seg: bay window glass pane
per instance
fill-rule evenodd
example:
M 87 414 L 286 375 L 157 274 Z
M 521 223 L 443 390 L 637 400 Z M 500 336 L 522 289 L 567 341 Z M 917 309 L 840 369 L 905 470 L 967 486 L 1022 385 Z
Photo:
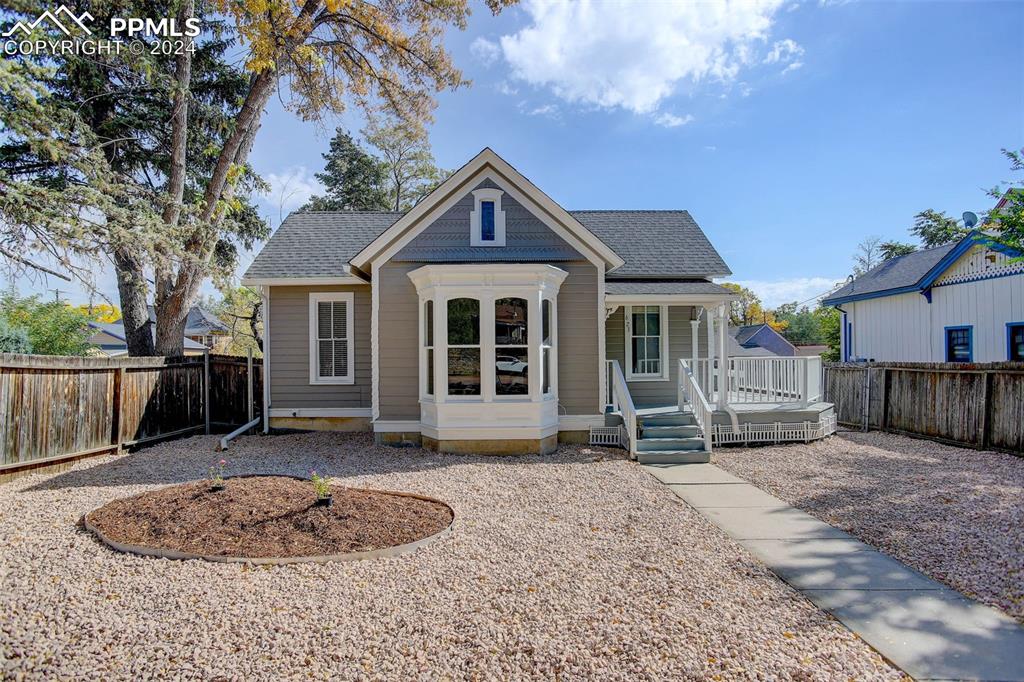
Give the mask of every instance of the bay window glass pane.
M 493 201 L 483 201 L 481 204 L 481 241 L 495 241 L 495 205 Z
M 448 328 L 447 333 L 449 345 L 480 345 L 480 319 L 479 300 L 466 298 L 448 300 Z
M 434 395 L 434 352 L 433 348 L 426 349 L 426 393 L 429 395 Z
M 542 349 L 542 393 L 547 394 L 551 392 L 550 359 L 551 348 L 547 347 Z
M 480 375 L 480 348 L 448 348 L 448 394 L 453 396 L 466 395 L 480 395 L 481 382 Z
M 546 346 L 550 346 L 552 342 L 551 335 L 551 301 L 546 299 L 542 301 L 542 344 Z
M 528 349 L 524 347 L 496 348 L 495 368 L 496 372 L 495 387 L 496 395 L 528 395 Z
M 433 339 L 433 301 L 427 301 L 425 304 L 424 316 L 425 324 L 425 346 L 430 347 L 434 346 Z
M 518 345 L 527 343 L 528 336 L 527 313 L 527 300 L 519 298 L 504 298 L 495 300 L 495 345 Z

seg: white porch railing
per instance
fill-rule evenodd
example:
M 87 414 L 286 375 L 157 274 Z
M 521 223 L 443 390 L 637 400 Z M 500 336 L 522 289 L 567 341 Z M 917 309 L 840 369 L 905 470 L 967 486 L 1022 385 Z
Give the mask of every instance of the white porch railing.
M 635 458 L 637 450 L 636 446 L 637 432 L 637 412 L 631 396 L 622 370 L 618 360 L 606 360 L 610 379 L 608 384 L 612 410 L 621 414 L 623 419 L 627 442 L 623 444 L 629 452 L 631 458 Z
M 705 451 L 710 452 L 712 448 L 712 437 L 713 411 L 686 360 L 679 359 L 677 386 L 677 400 L 679 412 L 685 412 L 684 406 L 690 404 L 696 423 L 700 428 L 704 439 Z
M 729 358 L 728 384 L 725 399 L 730 404 L 785 403 L 798 403 L 805 406 L 821 398 L 821 356 L 801 357 L 741 357 Z M 694 375 L 705 395 L 711 401 L 715 401 L 720 389 L 718 377 L 719 359 L 698 359 Z

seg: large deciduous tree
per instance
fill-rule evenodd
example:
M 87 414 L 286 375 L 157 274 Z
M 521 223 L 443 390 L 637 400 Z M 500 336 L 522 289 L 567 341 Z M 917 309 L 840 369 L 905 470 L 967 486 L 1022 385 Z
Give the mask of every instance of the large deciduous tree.
M 374 115 L 363 133 L 369 143 L 379 152 L 386 175 L 390 207 L 393 211 L 407 211 L 442 182 L 450 174 L 436 165 L 426 129 L 421 122 L 400 120 L 384 120 Z
M 1024 254 L 1024 179 L 1018 178 L 1014 181 L 1007 182 L 990 190 L 988 195 L 997 200 L 995 207 L 986 214 L 986 227 L 994 241 L 1012 249 L 1020 254 Z M 1024 149 L 1019 151 L 1003 149 L 1003 153 L 1010 162 L 1011 170 L 1016 173 L 1024 172 Z

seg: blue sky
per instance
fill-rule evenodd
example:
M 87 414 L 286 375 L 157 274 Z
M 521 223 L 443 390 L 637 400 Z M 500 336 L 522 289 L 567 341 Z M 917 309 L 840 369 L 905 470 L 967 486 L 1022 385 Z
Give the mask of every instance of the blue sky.
M 770 1 L 721 6 L 652 2 L 575 4 L 528 2 L 494 17 L 478 4 L 465 32 L 450 31 L 445 44 L 474 86 L 441 95 L 430 137 L 440 166 L 455 168 L 489 145 L 566 208 L 685 208 L 691 212 L 734 271 L 733 279 L 753 287 L 769 305 L 812 297 L 847 276 L 856 244 L 869 234 L 910 241 L 907 231 L 915 212 L 929 207 L 956 215 L 990 207 L 983 190 L 1010 176 L 1000 147 L 1024 147 L 1024 2 L 896 3 L 829 2 L 800 4 Z M 329 123 L 330 130 L 300 121 L 274 102 L 266 117 L 250 160 L 275 188 L 261 203 L 272 224 L 316 190 L 314 177 L 335 123 L 357 130 L 363 125 L 356 111 Z

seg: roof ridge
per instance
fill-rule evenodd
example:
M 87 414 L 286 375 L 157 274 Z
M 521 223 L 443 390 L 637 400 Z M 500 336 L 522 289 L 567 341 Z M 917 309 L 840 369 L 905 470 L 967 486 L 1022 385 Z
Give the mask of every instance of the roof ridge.
M 687 209 L 573 209 L 568 211 L 570 213 L 685 213 L 689 213 Z

